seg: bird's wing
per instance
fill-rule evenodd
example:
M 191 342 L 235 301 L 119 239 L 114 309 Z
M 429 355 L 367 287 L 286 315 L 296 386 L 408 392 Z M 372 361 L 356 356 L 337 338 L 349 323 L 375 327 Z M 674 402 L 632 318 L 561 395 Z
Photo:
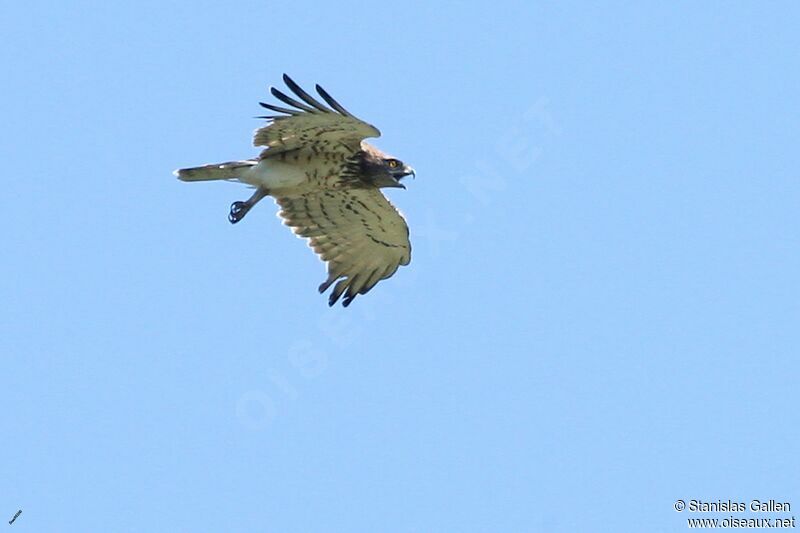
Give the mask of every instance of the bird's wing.
M 285 73 L 282 79 L 298 99 L 292 97 L 273 87 L 270 93 L 289 107 L 283 107 L 261 102 L 261 106 L 278 114 L 260 117 L 270 120 L 269 124 L 255 131 L 253 142 L 254 146 L 266 146 L 261 158 L 274 156 L 283 152 L 306 148 L 311 150 L 316 154 L 333 151 L 343 151 L 354 152 L 360 149 L 360 143 L 366 137 L 380 137 L 380 131 L 373 126 L 355 117 L 344 108 L 317 84 L 316 89 L 319 95 L 329 106 L 323 104 L 303 90 Z
M 333 306 L 343 294 L 345 308 L 359 294 L 365 294 L 379 281 L 391 277 L 400 266 L 409 264 L 411 251 L 408 228 L 403 217 L 380 191 L 374 188 L 347 188 L 334 190 L 322 190 L 299 195 L 275 198 L 281 209 L 279 216 L 300 236 L 308 238 L 310 247 L 326 262 L 329 276 L 319 287 L 320 293 L 324 292 L 338 279 L 329 297 L 329 305 Z

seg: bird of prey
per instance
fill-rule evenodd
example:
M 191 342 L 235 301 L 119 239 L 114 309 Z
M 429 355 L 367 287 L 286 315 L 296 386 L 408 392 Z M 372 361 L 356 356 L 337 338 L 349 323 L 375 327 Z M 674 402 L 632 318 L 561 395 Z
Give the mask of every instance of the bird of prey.
M 412 167 L 364 142 L 365 138 L 381 136 L 379 130 L 351 114 L 317 84 L 315 89 L 328 107 L 305 91 L 284 73 L 283 79 L 295 98 L 273 87 L 270 93 L 288 107 L 261 102 L 261 106 L 277 114 L 257 118 L 267 119 L 268 123 L 255 131 L 253 145 L 266 147 L 257 158 L 176 170 L 175 174 L 182 181 L 234 180 L 254 187 L 255 191 L 249 199 L 232 203 L 228 218 L 231 223 L 238 223 L 263 197 L 272 196 L 281 209 L 278 214 L 297 235 L 308 239 L 309 245 L 327 264 L 328 277 L 318 288 L 322 294 L 336 281 L 328 301 L 331 307 L 343 296 L 342 305 L 347 307 L 357 295 L 366 293 L 380 281 L 391 277 L 401 265 L 409 265 L 411 250 L 408 227 L 403 217 L 381 192 L 381 188 L 406 188 L 400 180 L 415 173 Z

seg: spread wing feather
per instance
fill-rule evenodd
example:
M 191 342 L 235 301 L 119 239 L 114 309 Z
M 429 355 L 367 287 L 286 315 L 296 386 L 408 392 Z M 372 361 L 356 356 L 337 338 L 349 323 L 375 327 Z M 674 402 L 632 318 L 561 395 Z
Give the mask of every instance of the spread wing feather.
M 283 79 L 287 86 L 298 99 L 292 97 L 275 88 L 270 88 L 272 95 L 289 107 L 284 107 L 261 102 L 260 106 L 279 114 L 262 117 L 268 119 L 271 123 L 255 131 L 253 145 L 268 147 L 261 155 L 262 159 L 284 152 L 299 149 L 311 149 L 315 154 L 344 150 L 351 152 L 359 151 L 361 141 L 368 137 L 380 137 L 380 131 L 373 126 L 357 118 L 348 112 L 321 87 L 317 84 L 316 89 L 320 96 L 331 108 L 327 107 L 298 86 L 290 77 L 284 74 Z
M 329 276 L 319 287 L 320 293 L 324 292 L 338 280 L 329 297 L 329 305 L 334 305 L 344 294 L 343 305 L 347 307 L 357 295 L 366 293 L 380 281 L 391 277 L 399 266 L 409 264 L 411 251 L 408 228 L 403 217 L 378 189 L 357 188 L 319 191 L 291 196 L 280 197 L 275 200 L 281 208 L 279 215 L 299 236 L 308 238 L 310 247 L 326 262 Z
M 284 74 L 284 81 L 290 89 L 293 92 L 306 103 L 317 109 L 317 110 L 326 113 L 331 111 L 327 108 L 310 95 L 300 87 L 288 76 Z

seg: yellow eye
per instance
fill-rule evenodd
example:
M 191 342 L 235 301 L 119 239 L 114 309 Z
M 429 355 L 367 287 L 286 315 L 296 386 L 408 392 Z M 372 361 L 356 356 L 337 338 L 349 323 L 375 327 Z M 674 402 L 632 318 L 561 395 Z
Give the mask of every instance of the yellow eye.
M 391 168 L 396 168 L 400 165 L 399 161 L 392 159 L 394 160 L 389 160 L 388 165 Z

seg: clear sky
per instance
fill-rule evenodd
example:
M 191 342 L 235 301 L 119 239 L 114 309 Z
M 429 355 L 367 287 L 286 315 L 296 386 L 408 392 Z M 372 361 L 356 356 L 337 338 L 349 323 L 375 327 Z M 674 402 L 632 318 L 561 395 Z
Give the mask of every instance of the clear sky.
M 0 354 L 1 358 L 0 519 L 23 511 L 9 531 L 53 532 L 444 532 L 682 532 L 691 513 L 674 511 L 675 500 L 787 500 L 799 516 L 800 174 L 800 7 L 791 2 L 492 2 L 442 6 L 426 2 L 4 2 L 0 15 L 2 193 L 0 197 Z M 323 264 L 275 218 L 276 207 L 266 200 L 236 227 L 226 220 L 229 204 L 250 195 L 244 186 L 228 183 L 181 184 L 172 174 L 174 168 L 255 156 L 250 140 L 270 85 L 279 85 L 284 71 L 306 87 L 319 82 L 346 107 L 384 132 L 375 144 L 416 167 L 417 180 L 388 194 L 409 220 L 413 262 L 346 309 L 329 307 L 315 289 L 325 276 Z

